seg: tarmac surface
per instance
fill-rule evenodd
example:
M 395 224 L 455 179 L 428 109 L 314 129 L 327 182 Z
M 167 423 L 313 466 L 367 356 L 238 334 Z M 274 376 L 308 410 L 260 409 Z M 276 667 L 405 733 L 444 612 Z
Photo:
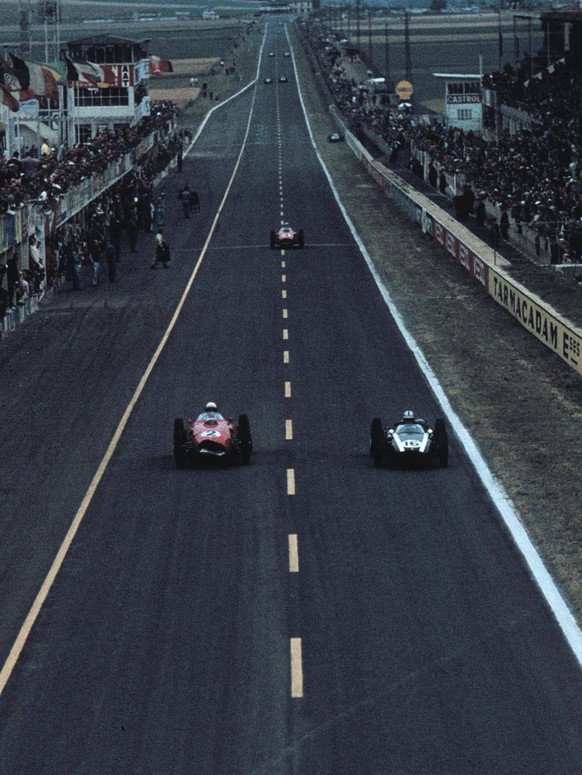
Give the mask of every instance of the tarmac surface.
M 387 422 L 411 403 L 433 420 L 442 410 L 391 315 L 347 227 L 311 147 L 294 83 L 266 85 L 260 84 L 217 112 L 177 174 L 163 182 L 169 203 L 186 179 L 200 193 L 201 213 L 185 220 L 177 206 L 168 212 L 166 228 L 173 254 L 171 269 L 149 271 L 154 235 L 143 237 L 137 257 L 122 255 L 119 283 L 59 294 L 0 348 L 0 390 L 3 397 L 0 455 L 10 468 L 3 484 L 2 566 L 0 773 L 270 773 L 484 773 L 572 773 L 582 758 L 582 677 L 577 663 L 453 432 L 450 469 L 399 471 L 373 468 L 368 451 L 370 418 L 380 414 Z M 173 419 L 194 414 L 211 399 L 227 414 L 249 413 L 255 449 L 251 466 L 176 471 L 170 450 Z M 269 231 L 283 219 L 305 229 L 306 249 L 284 252 L 268 248 Z M 414 255 L 412 243 L 383 242 L 394 261 Z M 278 27 L 269 28 L 268 46 L 280 54 L 283 37 Z M 49 583 L 31 622 L 29 612 L 44 578 Z M 61 565 L 52 562 L 76 519 Z M 290 561 L 296 544 L 299 565 Z

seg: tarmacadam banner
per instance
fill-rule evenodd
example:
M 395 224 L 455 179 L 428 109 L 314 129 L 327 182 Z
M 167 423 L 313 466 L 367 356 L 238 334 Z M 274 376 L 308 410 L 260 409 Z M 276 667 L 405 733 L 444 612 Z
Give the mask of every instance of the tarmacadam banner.
M 368 158 L 364 149 L 352 133 L 346 131 L 346 140 L 358 158 L 365 159 L 364 166 L 375 181 L 409 218 L 419 224 L 423 232 L 432 238 L 482 286 L 484 291 L 516 319 L 533 335 L 579 373 L 582 374 L 582 330 L 552 311 L 551 307 L 512 281 L 497 266 L 494 252 L 492 259 L 486 255 L 492 250 L 477 238 L 460 237 L 465 230 L 436 205 L 413 189 L 396 175 L 379 163 Z M 460 175 L 457 182 L 465 180 Z
M 536 302 L 531 296 L 522 291 L 505 277 L 498 272 L 489 268 L 489 294 L 495 301 L 503 307 L 531 333 L 551 349 L 572 367 L 582 374 L 582 332 L 578 332 L 573 326 L 567 326 L 544 307 Z

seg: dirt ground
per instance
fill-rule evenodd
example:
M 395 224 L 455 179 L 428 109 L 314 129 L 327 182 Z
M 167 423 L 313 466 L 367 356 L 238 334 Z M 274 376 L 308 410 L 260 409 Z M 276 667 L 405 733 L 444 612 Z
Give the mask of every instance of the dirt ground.
M 503 484 L 525 527 L 563 593 L 578 621 L 582 623 L 582 507 L 579 486 L 582 464 L 582 378 L 536 340 L 480 290 L 444 252 L 395 209 L 364 172 L 346 145 L 326 143 L 327 134 L 336 128 L 328 110 L 328 100 L 314 84 L 311 64 L 294 44 L 308 114 L 321 153 L 348 212 L 409 329 L 446 392 L 453 407 L 475 439 L 496 477 Z M 542 289 L 549 281 L 533 269 L 534 280 Z

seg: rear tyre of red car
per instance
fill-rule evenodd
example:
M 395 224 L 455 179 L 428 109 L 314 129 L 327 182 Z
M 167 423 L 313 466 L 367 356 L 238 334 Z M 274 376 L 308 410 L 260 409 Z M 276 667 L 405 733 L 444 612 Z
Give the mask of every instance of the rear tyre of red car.
M 304 248 L 305 241 L 304 237 L 304 233 L 303 229 L 300 229 L 298 233 L 298 244 L 300 248 Z
M 250 428 L 250 423 L 247 415 L 242 413 L 239 417 L 238 430 L 238 436 L 240 443 L 242 463 L 246 465 L 250 463 L 252 451 L 252 440 Z
M 370 440 L 370 453 L 373 459 L 375 467 L 381 467 L 383 460 L 384 435 L 383 432 L 381 418 L 374 418 L 371 423 Z
M 435 422 L 435 432 L 438 441 L 439 463 L 441 467 L 448 467 L 449 457 L 449 450 L 448 435 L 445 422 L 442 418 L 438 418 Z
M 177 468 L 180 469 L 184 468 L 185 462 L 185 452 L 183 447 L 185 436 L 185 428 L 183 418 L 176 418 L 174 422 L 173 445 L 175 463 Z

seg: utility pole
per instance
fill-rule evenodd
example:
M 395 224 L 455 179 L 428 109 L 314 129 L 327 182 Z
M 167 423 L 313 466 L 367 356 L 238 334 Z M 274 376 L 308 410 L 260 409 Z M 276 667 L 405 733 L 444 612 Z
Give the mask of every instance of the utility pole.
M 389 24 L 385 23 L 384 33 L 384 37 L 385 61 L 385 71 L 386 85 L 388 89 L 392 92 L 393 86 L 390 71 L 390 64 L 389 41 L 389 30 L 388 25 Z
M 410 82 L 412 78 L 411 50 L 410 45 L 409 18 L 409 14 L 406 10 L 404 13 L 404 25 L 405 47 L 405 79 Z
M 19 8 L 19 51 L 24 56 L 31 54 L 31 29 L 32 9 L 30 0 L 19 0 L 18 6 Z
M 60 34 L 61 12 L 61 5 L 60 0 L 39 0 L 38 7 L 38 17 L 44 26 L 45 46 L 45 62 L 51 61 L 51 55 L 55 62 L 60 58 Z M 52 31 L 52 36 L 49 35 L 49 27 Z M 49 43 L 52 43 L 52 48 L 49 48 Z

